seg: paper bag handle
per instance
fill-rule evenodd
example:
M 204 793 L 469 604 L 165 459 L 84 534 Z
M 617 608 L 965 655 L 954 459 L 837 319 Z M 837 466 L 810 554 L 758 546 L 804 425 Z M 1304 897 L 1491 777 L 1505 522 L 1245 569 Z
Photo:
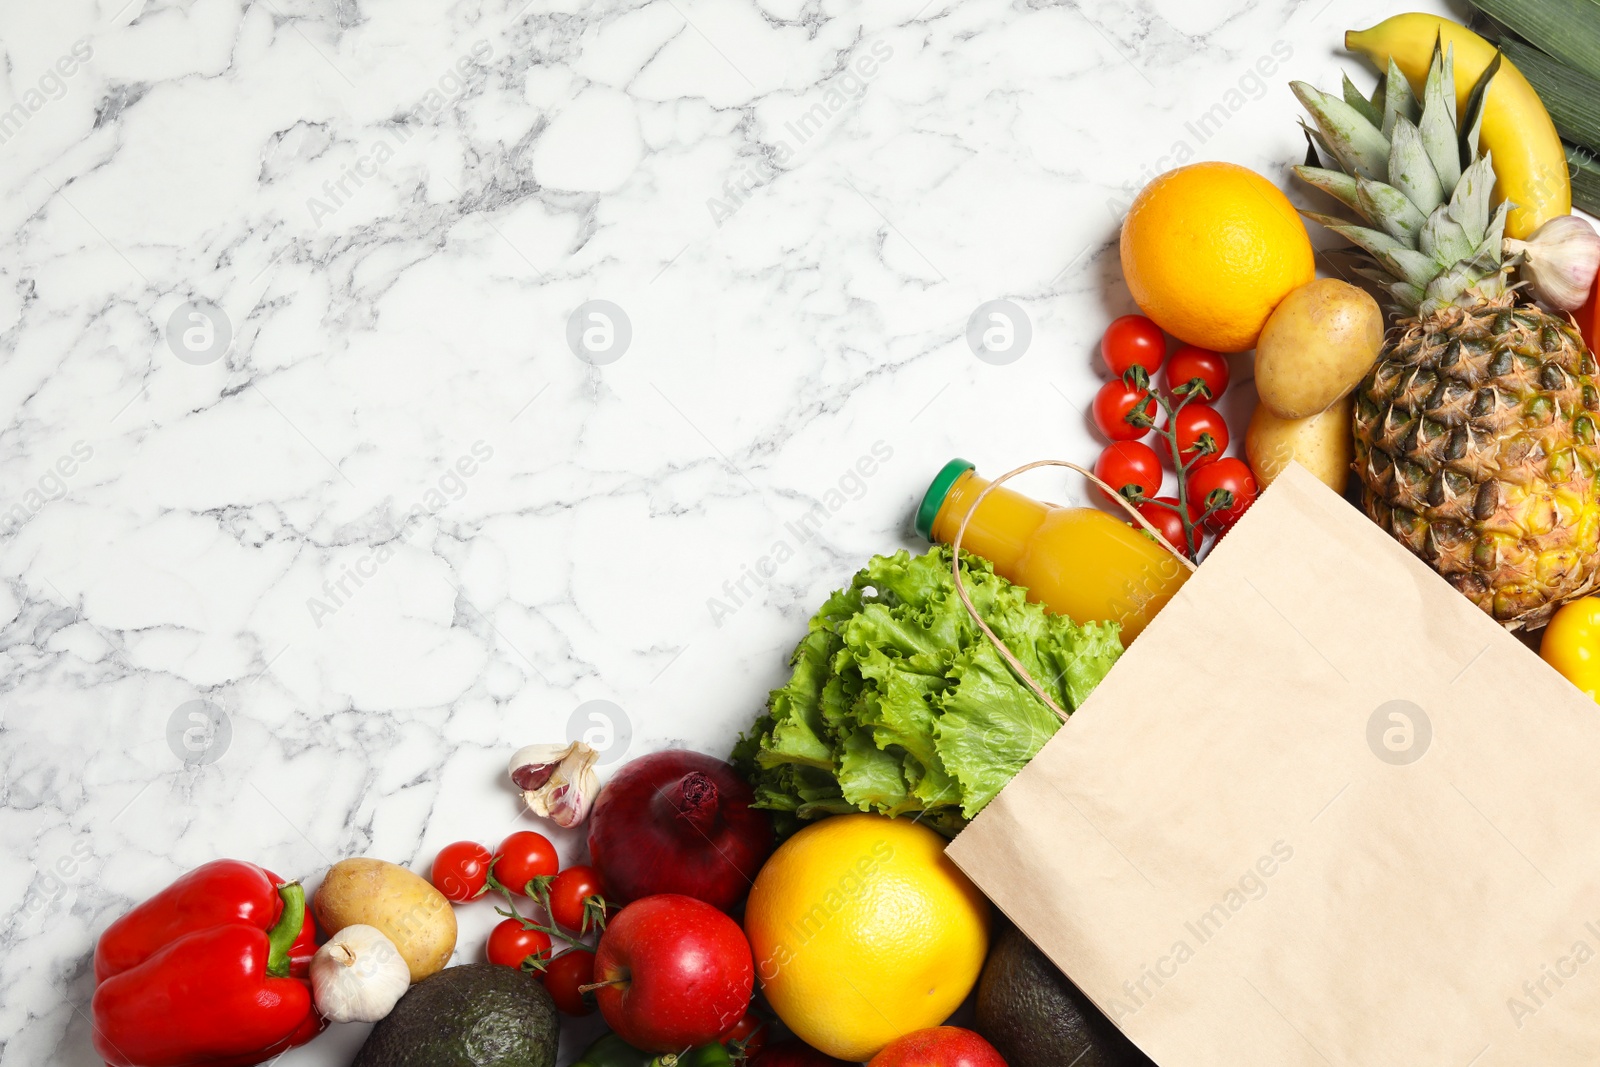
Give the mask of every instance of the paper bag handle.
M 952 544 L 952 574 L 957 594 L 969 615 L 1015 673 L 1061 721 L 1065 722 L 1068 716 L 1033 677 L 979 615 L 964 587 L 960 572 L 960 551 L 963 538 L 972 517 L 986 496 L 1009 479 L 1038 467 L 1059 466 L 1077 472 L 1102 489 L 1114 500 L 1147 532 L 1178 559 L 1192 573 L 1197 569 L 1195 564 L 1168 542 L 1161 533 L 1119 492 L 1089 470 L 1070 462 L 1058 460 L 1044 460 L 1030 463 L 1012 470 L 994 479 L 979 494 L 964 516 Z

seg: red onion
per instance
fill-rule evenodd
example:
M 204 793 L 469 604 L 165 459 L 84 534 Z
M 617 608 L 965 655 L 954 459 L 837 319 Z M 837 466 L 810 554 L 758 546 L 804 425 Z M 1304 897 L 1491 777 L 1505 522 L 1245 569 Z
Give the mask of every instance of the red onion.
M 684 750 L 665 750 L 628 762 L 603 788 L 590 816 L 589 850 L 609 902 L 623 904 L 654 894 L 675 893 L 697 898 L 727 912 L 746 896 L 754 877 L 774 847 L 774 833 L 767 813 L 749 807 L 754 798 L 750 787 L 729 764 L 710 756 Z

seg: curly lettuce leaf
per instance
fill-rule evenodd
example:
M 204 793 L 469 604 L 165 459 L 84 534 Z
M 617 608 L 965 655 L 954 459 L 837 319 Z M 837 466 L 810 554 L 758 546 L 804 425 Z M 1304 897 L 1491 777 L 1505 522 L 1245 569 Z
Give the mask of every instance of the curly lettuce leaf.
M 936 742 L 942 761 L 960 785 L 961 804 L 964 817 L 973 818 L 1043 746 L 1060 726 L 1057 717 L 1029 690 L 1019 684 L 991 644 L 976 645 L 957 666 L 958 685 L 943 699 L 936 729 Z
M 1065 700 L 1061 707 L 1075 710 L 1085 702 L 1092 691 L 1109 672 L 1123 651 L 1118 624 L 1111 622 L 1094 622 L 1078 625 L 1059 617 L 1052 617 L 1053 623 L 1071 630 L 1035 647 L 1043 673 L 1035 676 L 1052 678 Z
M 850 731 L 841 746 L 838 779 L 844 798 L 859 810 L 867 812 L 875 811 L 893 815 L 919 810 L 922 806 L 912 798 L 902 771 L 903 762 L 896 752 L 879 748 L 867 730 Z
M 791 659 L 793 673 L 788 684 L 772 693 L 769 703 L 768 725 L 762 734 L 756 759 L 764 766 L 770 767 L 785 763 L 798 763 L 826 770 L 832 768 L 834 759 L 831 745 L 825 739 L 828 733 L 822 707 L 825 687 L 831 680 L 831 653 L 839 638 L 826 630 L 814 629 L 800 643 Z
M 1060 726 L 1053 714 L 1011 670 L 971 619 L 954 589 L 949 548 L 938 546 L 920 557 L 903 552 L 874 558 L 823 605 L 791 658 L 791 679 L 769 697 L 768 710 L 734 749 L 734 761 L 753 783 L 757 806 L 776 812 L 783 833 L 798 827 L 799 821 L 856 810 L 914 817 L 952 836 L 993 798 Z M 962 555 L 963 584 L 980 615 L 1063 710 L 1077 708 L 1122 652 L 1116 623 L 1078 625 L 1026 600 L 1026 590 L 995 574 L 987 560 Z

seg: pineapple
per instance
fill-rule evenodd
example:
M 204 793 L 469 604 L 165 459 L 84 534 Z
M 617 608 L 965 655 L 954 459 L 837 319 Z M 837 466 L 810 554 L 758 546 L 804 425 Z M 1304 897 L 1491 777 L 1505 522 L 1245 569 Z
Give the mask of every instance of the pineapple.
M 1358 220 L 1306 213 L 1357 246 L 1360 273 L 1392 296 L 1394 322 L 1380 357 L 1354 393 L 1355 463 L 1367 515 L 1508 629 L 1541 627 L 1562 603 L 1593 591 L 1600 582 L 1600 453 L 1595 359 L 1572 324 L 1520 299 L 1501 249 L 1508 204 L 1490 212 L 1494 162 L 1478 148 L 1481 100 L 1500 63 L 1497 58 L 1475 87 L 1458 124 L 1453 56 L 1436 49 L 1420 102 L 1394 63 L 1369 101 L 1346 78 L 1342 100 L 1297 81 L 1292 87 L 1317 124 L 1306 133 L 1340 169 L 1323 168 L 1314 147 L 1297 176 L 1342 203 Z

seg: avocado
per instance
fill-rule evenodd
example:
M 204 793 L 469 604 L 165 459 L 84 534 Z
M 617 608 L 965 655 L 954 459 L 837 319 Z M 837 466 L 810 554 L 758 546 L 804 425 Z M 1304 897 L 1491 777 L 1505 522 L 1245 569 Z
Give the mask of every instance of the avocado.
M 488 964 L 473 964 L 447 968 L 413 985 L 383 1020 L 376 1024 L 351 1067 L 554 1067 L 557 1056 L 559 1021 L 552 999 L 540 980 L 518 969 Z
M 1134 1046 L 1018 929 L 1008 925 L 997 937 L 981 976 L 976 1004 L 976 1029 L 998 1049 L 1010 1067 L 1153 1067 L 1154 1063 Z

